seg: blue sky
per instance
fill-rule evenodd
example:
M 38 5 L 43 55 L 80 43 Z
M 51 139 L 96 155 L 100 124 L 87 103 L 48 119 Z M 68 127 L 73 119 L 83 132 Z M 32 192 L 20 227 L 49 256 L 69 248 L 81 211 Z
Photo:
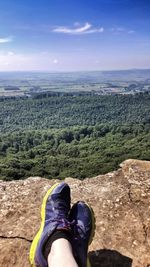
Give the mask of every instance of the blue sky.
M 0 71 L 10 70 L 67 71 L 94 70 L 108 70 L 138 68 L 150 68 L 150 0 L 37 0 L 4 0 L 0 2 Z

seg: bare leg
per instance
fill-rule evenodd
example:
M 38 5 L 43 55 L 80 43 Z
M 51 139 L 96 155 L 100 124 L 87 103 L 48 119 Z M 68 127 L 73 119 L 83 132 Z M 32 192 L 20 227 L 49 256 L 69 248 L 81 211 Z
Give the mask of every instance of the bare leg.
M 61 238 L 56 240 L 52 243 L 50 254 L 48 256 L 48 266 L 51 267 L 78 267 L 78 266 L 75 260 L 72 252 L 72 248 L 68 240 L 64 239 L 65 238 Z

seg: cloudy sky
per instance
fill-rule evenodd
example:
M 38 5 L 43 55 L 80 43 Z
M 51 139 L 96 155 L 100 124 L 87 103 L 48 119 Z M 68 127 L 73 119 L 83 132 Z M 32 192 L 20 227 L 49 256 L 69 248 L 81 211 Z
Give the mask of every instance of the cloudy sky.
M 138 68 L 150 68 L 150 0 L 37 0 L 0 0 L 0 71 L 11 70 L 65 71 L 96 70 L 108 70 Z

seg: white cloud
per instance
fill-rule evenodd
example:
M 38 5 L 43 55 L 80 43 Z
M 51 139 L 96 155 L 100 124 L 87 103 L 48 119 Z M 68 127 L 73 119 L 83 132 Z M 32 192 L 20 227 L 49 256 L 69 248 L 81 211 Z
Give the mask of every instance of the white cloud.
M 134 34 L 136 32 L 134 30 L 130 30 L 129 29 L 128 34 Z
M 116 33 L 122 33 L 126 31 L 125 28 L 121 27 L 113 27 L 115 28 L 111 28 L 110 31 Z
M 58 64 L 59 63 L 58 59 L 54 59 L 53 62 L 54 64 Z
M 0 38 L 0 43 L 7 43 L 12 42 L 13 38 L 10 36 L 9 36 L 5 38 Z
M 14 52 L 10 51 L 8 53 L 9 56 L 13 56 L 14 54 Z
M 61 56 L 53 54 L 52 54 L 48 52 L 46 54 L 40 53 L 28 53 L 30 54 L 18 53 L 17 52 L 13 53 L 12 51 L 0 51 L 0 71 L 12 71 L 17 70 L 21 71 L 26 70 L 31 71 L 36 70 L 40 71 L 41 70 L 48 70 L 57 71 L 60 67 L 61 69 L 61 63 L 62 61 Z
M 132 34 L 136 32 L 133 30 L 129 30 L 125 28 L 121 27 L 115 27 L 113 28 L 112 28 L 109 30 L 115 34 L 119 34 L 123 33 L 128 34 Z
M 94 28 L 91 23 L 86 22 L 82 27 L 78 24 L 80 23 L 75 23 L 74 26 L 76 27 L 72 28 L 60 26 L 53 29 L 53 32 L 60 33 L 75 35 L 84 34 L 89 34 L 98 32 L 100 33 L 104 32 L 104 28 L 103 27 L 99 28 Z
M 44 55 L 39 53 L 23 54 L 17 53 L 17 50 L 13 56 L 8 55 L 8 51 L 4 52 L 0 51 L 0 71 L 55 71 L 53 72 L 60 71 L 66 71 L 101 70 L 119 69 L 140 68 L 150 68 L 150 57 L 148 53 L 144 54 L 142 53 L 136 54 L 125 51 L 125 54 L 121 54 L 117 53 L 110 49 L 109 53 L 106 47 L 107 54 L 103 52 L 98 51 L 98 53 L 94 55 L 88 51 L 84 53 L 77 53 L 79 52 L 73 53 L 72 51 L 64 53 L 59 53 L 55 54 L 48 52 Z M 54 60 L 58 60 L 58 64 L 54 63 Z

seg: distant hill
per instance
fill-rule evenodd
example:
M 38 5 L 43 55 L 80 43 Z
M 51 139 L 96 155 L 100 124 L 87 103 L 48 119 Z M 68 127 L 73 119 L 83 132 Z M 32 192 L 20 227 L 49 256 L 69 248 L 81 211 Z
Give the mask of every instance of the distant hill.
M 64 82 L 75 82 L 79 81 L 79 82 L 83 81 L 100 82 L 104 82 L 114 80 L 130 81 L 135 80 L 144 80 L 149 79 L 150 81 L 150 69 L 129 69 L 129 70 L 97 71 L 68 72 L 34 72 L 36 71 L 30 72 L 0 72 L 0 82 L 12 81 L 15 83 L 16 80 L 21 81 L 25 83 L 26 81 L 30 82 L 32 81 L 49 80 L 53 82 L 55 81 Z

